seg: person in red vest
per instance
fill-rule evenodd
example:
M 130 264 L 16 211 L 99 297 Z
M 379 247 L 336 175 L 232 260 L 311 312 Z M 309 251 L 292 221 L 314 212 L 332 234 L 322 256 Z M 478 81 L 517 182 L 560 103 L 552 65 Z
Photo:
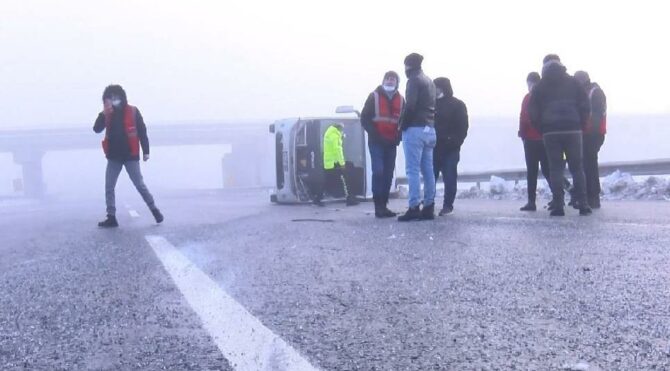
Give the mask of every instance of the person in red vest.
M 154 199 L 144 182 L 140 169 L 140 146 L 144 161 L 149 160 L 149 143 L 146 127 L 141 114 L 137 108 L 128 104 L 126 93 L 120 85 L 110 85 L 105 88 L 102 96 L 103 104 L 103 111 L 99 113 L 93 128 L 95 133 L 106 132 L 102 145 L 107 161 L 105 184 L 105 188 L 107 219 L 97 224 L 102 228 L 119 227 L 116 217 L 115 196 L 115 188 L 120 172 L 124 167 L 133 183 L 152 213 L 157 223 L 161 223 L 165 219 L 156 206 Z
M 589 121 L 583 131 L 583 146 L 584 170 L 586 178 L 586 184 L 587 200 L 592 209 L 597 209 L 601 208 L 600 197 L 601 190 L 598 163 L 598 154 L 601 148 L 604 143 L 606 131 L 606 112 L 607 110 L 606 97 L 602 89 L 597 83 L 591 82 L 589 74 L 584 71 L 576 71 L 574 77 L 583 87 L 588 95 L 591 107 L 591 115 Z
M 375 216 L 379 218 L 396 217 L 396 213 L 387 208 L 394 172 L 398 145 L 400 141 L 399 123 L 405 102 L 403 96 L 398 92 L 399 82 L 399 75 L 393 71 L 385 72 L 382 84 L 375 89 L 368 97 L 361 113 L 361 124 L 368 134 L 368 146 L 371 158 L 372 178 L 372 190 L 375 207 Z
M 532 72 L 528 74 L 526 81 L 528 88 L 528 92 L 523 99 L 520 116 L 518 136 L 522 139 L 524 148 L 525 159 L 527 171 L 527 185 L 528 203 L 519 210 L 524 211 L 536 211 L 536 196 L 538 172 L 540 169 L 545 178 L 549 183 L 550 177 L 548 160 L 541 133 L 536 128 L 532 126 L 529 110 L 529 105 L 533 87 L 542 79 L 538 72 Z

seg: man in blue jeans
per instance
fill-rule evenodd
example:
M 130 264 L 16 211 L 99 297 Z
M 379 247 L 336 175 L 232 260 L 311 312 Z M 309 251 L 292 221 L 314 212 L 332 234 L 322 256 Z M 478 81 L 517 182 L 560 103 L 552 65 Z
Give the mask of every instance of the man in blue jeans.
M 433 169 L 433 150 L 436 144 L 436 134 L 434 126 L 436 95 L 436 90 L 433 81 L 423 73 L 421 66 L 423 57 L 415 52 L 407 56 L 404 61 L 406 75 L 408 79 L 405 95 L 406 99 L 405 110 L 401 122 L 402 138 L 406 164 L 406 172 L 409 188 L 409 209 L 405 214 L 398 217 L 398 221 L 426 220 L 434 219 L 435 175 Z M 421 208 L 421 176 L 423 176 L 424 187 L 423 210 Z
M 375 207 L 375 217 L 380 218 L 396 217 L 396 213 L 388 209 L 387 205 L 395 167 L 397 148 L 400 138 L 399 123 L 404 104 L 404 99 L 398 91 L 399 77 L 397 73 L 389 70 L 385 74 L 381 85 L 376 88 L 368 97 L 361 113 L 361 124 L 368 134 L 368 146 L 371 158 L 372 178 L 372 190 Z
M 434 152 L 434 170 L 436 180 L 442 172 L 444 187 L 444 196 L 443 207 L 439 214 L 441 216 L 453 213 L 453 206 L 457 190 L 457 168 L 460 157 L 460 149 L 467 135 L 469 125 L 466 105 L 460 100 L 453 96 L 453 90 L 449 79 L 445 77 L 440 77 L 434 80 L 437 94 L 436 101 L 435 126 L 437 142 Z

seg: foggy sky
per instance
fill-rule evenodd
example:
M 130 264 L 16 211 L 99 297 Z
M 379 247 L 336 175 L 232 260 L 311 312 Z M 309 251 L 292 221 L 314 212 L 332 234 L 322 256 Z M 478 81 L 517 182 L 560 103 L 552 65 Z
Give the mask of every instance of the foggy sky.
M 368 93 L 378 85 L 384 72 L 391 69 L 402 73 L 404 56 L 413 51 L 425 55 L 424 70 L 431 77 L 445 76 L 451 78 L 456 95 L 467 103 L 471 116 L 518 116 L 528 71 L 540 69 L 544 54 L 558 53 L 570 72 L 584 68 L 607 92 L 610 113 L 655 113 L 670 112 L 666 91 L 670 83 L 670 53 L 665 39 L 670 32 L 662 1 L 639 1 L 634 6 L 602 1 L 475 1 L 462 2 L 430 1 L 185 1 L 0 0 L 0 128 L 44 127 L 90 125 L 100 109 L 100 95 L 107 83 L 121 83 L 127 90 L 130 102 L 139 106 L 148 122 L 203 120 L 277 119 L 284 117 L 332 114 L 335 106 L 345 104 L 361 107 Z

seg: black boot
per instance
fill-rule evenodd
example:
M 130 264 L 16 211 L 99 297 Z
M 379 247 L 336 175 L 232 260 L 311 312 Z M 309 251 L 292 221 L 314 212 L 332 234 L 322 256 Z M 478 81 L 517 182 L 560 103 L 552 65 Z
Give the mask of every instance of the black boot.
M 346 206 L 354 206 L 359 204 L 360 203 L 355 196 L 348 196 L 346 199 Z
M 526 205 L 520 208 L 520 211 L 535 211 L 537 210 L 535 202 L 531 202 L 529 201 Z
M 383 209 L 381 205 L 381 199 L 378 197 L 373 197 L 374 204 L 375 210 L 375 217 L 380 218 L 384 218 L 385 216 L 383 212 Z
M 592 210 L 588 205 L 584 205 L 579 208 L 579 214 L 582 216 L 587 216 L 592 214 Z
M 438 215 L 440 216 L 444 216 L 453 213 L 454 208 L 452 207 L 454 206 L 444 205 L 442 209 L 439 213 Z
M 388 209 L 388 196 L 386 197 L 381 198 L 381 207 L 382 211 L 386 218 L 387 217 L 393 217 L 397 216 L 397 213 L 392 211 L 393 210 Z
M 406 213 L 398 217 L 398 221 L 403 222 L 417 220 L 421 220 L 422 214 L 419 204 L 417 206 L 409 208 Z
M 553 208 L 550 213 L 550 216 L 565 216 L 564 206 L 557 206 Z
M 98 226 L 102 228 L 113 228 L 118 227 L 118 223 L 116 218 L 112 215 L 107 215 L 107 219 L 98 223 Z
M 428 206 L 424 206 L 422 210 L 421 211 L 421 219 L 424 220 L 432 220 L 435 218 L 434 211 L 434 203 Z
M 152 213 L 155 219 L 156 223 L 160 223 L 163 222 L 164 218 L 164 217 L 160 211 L 159 209 L 155 208 L 156 209 L 151 209 L 151 213 Z
M 555 198 L 551 201 L 550 216 L 564 216 L 565 214 L 564 208 L 564 204 L 563 200 Z
M 590 197 L 588 202 L 589 206 L 593 209 L 600 209 L 601 207 L 600 196 L 596 196 L 594 197 Z

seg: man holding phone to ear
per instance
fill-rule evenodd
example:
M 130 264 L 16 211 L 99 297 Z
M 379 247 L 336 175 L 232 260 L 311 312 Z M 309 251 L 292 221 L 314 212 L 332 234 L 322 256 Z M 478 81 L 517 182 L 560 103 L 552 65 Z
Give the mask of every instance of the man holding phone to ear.
M 93 130 L 97 133 L 105 132 L 105 137 L 102 144 L 107 160 L 105 183 L 105 189 L 107 212 L 107 219 L 97 224 L 101 227 L 106 228 L 118 227 L 115 204 L 115 188 L 120 172 L 124 166 L 133 183 L 152 213 L 157 223 L 161 223 L 165 219 L 156 206 L 153 197 L 144 183 L 139 164 L 141 146 L 144 161 L 149 160 L 149 144 L 146 126 L 138 109 L 128 104 L 125 90 L 119 85 L 110 85 L 105 88 L 102 96 L 103 104 L 103 110 L 96 119 Z

